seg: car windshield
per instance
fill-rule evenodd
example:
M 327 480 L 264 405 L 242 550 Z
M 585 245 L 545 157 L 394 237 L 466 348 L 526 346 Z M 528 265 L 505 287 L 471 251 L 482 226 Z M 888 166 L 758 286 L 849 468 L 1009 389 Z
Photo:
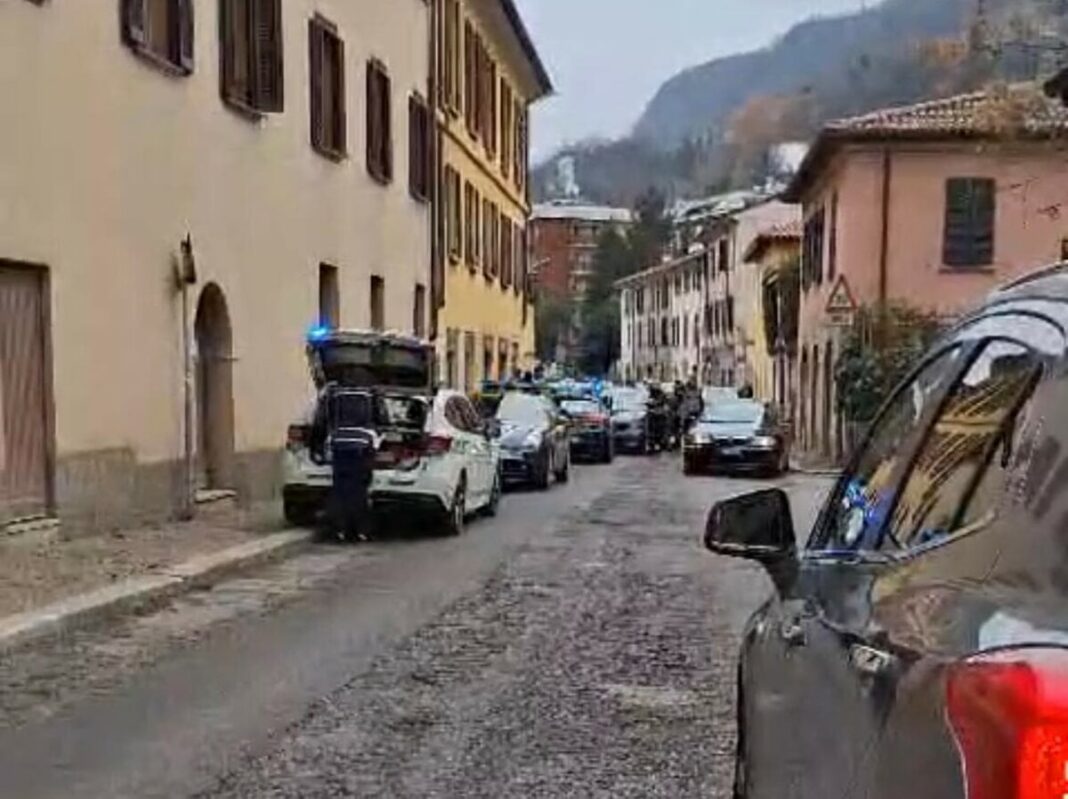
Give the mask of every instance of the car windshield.
M 627 389 L 614 391 L 611 396 L 613 410 L 617 412 L 622 411 L 638 411 L 645 410 L 648 402 L 648 394 L 638 389 Z
M 545 401 L 537 396 L 519 393 L 510 393 L 503 398 L 497 412 L 497 418 L 503 422 L 524 425 L 541 425 L 546 421 L 547 413 Z
M 701 417 L 701 421 L 711 424 L 757 424 L 763 419 L 765 411 L 764 406 L 758 403 L 722 402 L 709 407 Z
M 603 410 L 598 403 L 588 400 L 568 400 L 561 403 L 561 408 L 567 413 L 574 416 L 598 414 Z

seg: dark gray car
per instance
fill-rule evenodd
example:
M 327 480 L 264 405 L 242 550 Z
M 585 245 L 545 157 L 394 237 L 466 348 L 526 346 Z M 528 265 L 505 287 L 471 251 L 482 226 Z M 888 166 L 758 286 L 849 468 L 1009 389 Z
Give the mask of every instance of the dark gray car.
M 771 577 L 776 590 L 746 627 L 738 674 L 738 726 L 736 797 L 872 797 L 876 799 L 993 799 L 997 797 L 1062 797 L 1068 794 L 1068 365 L 1065 353 L 1068 324 L 1068 271 L 1060 267 L 1016 282 L 947 333 L 888 401 L 840 480 L 799 554 L 787 495 L 775 489 L 723 501 L 709 513 L 705 544 L 717 553 L 758 561 Z

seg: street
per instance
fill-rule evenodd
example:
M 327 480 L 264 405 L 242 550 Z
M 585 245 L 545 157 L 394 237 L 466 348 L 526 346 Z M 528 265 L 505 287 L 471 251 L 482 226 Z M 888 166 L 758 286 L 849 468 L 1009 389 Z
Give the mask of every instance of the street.
M 763 484 L 737 478 L 681 478 L 675 456 L 575 468 L 570 485 L 507 496 L 498 519 L 473 521 L 463 539 L 388 540 L 354 547 L 325 546 L 172 603 L 158 612 L 7 657 L 0 686 L 0 795 L 24 797 L 179 796 L 728 796 L 732 771 L 734 666 L 739 630 L 771 585 L 756 566 L 714 558 L 698 545 L 704 517 L 712 501 Z M 811 518 L 827 482 L 795 474 L 779 482 L 790 490 L 801 530 Z

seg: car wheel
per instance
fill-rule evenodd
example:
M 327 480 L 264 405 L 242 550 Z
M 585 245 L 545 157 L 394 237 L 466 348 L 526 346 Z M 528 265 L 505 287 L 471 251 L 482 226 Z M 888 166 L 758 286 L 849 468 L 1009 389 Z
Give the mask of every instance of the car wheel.
M 460 482 L 455 492 L 451 507 L 447 510 L 445 533 L 451 536 L 458 536 L 463 533 L 466 520 L 466 479 L 462 476 Z
M 782 476 L 788 474 L 790 470 L 790 464 L 789 451 L 784 448 L 780 456 L 780 461 L 778 467 L 778 476 Z
M 547 490 L 550 485 L 552 471 L 550 454 L 547 451 L 542 458 L 541 458 L 532 481 L 535 488 L 539 490 Z
M 494 478 L 489 500 L 483 511 L 484 515 L 491 518 L 497 516 L 501 499 L 502 489 L 500 470 L 498 470 Z
M 295 527 L 309 527 L 314 525 L 316 518 L 316 512 L 315 508 L 305 502 L 298 502 L 291 500 L 284 500 L 283 505 L 283 512 L 285 520 L 288 525 Z
M 602 462 L 606 464 L 612 464 L 614 457 L 614 447 L 610 438 L 605 445 L 602 457 Z

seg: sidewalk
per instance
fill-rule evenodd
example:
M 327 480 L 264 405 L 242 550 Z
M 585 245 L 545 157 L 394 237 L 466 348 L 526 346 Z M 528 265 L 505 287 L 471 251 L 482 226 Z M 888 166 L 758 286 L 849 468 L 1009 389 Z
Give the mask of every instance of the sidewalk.
M 184 522 L 70 540 L 22 538 L 0 539 L 0 651 L 46 634 L 64 631 L 123 609 L 133 609 L 211 582 L 229 572 L 287 553 L 311 539 L 305 531 L 283 531 L 280 509 L 272 505 Z

